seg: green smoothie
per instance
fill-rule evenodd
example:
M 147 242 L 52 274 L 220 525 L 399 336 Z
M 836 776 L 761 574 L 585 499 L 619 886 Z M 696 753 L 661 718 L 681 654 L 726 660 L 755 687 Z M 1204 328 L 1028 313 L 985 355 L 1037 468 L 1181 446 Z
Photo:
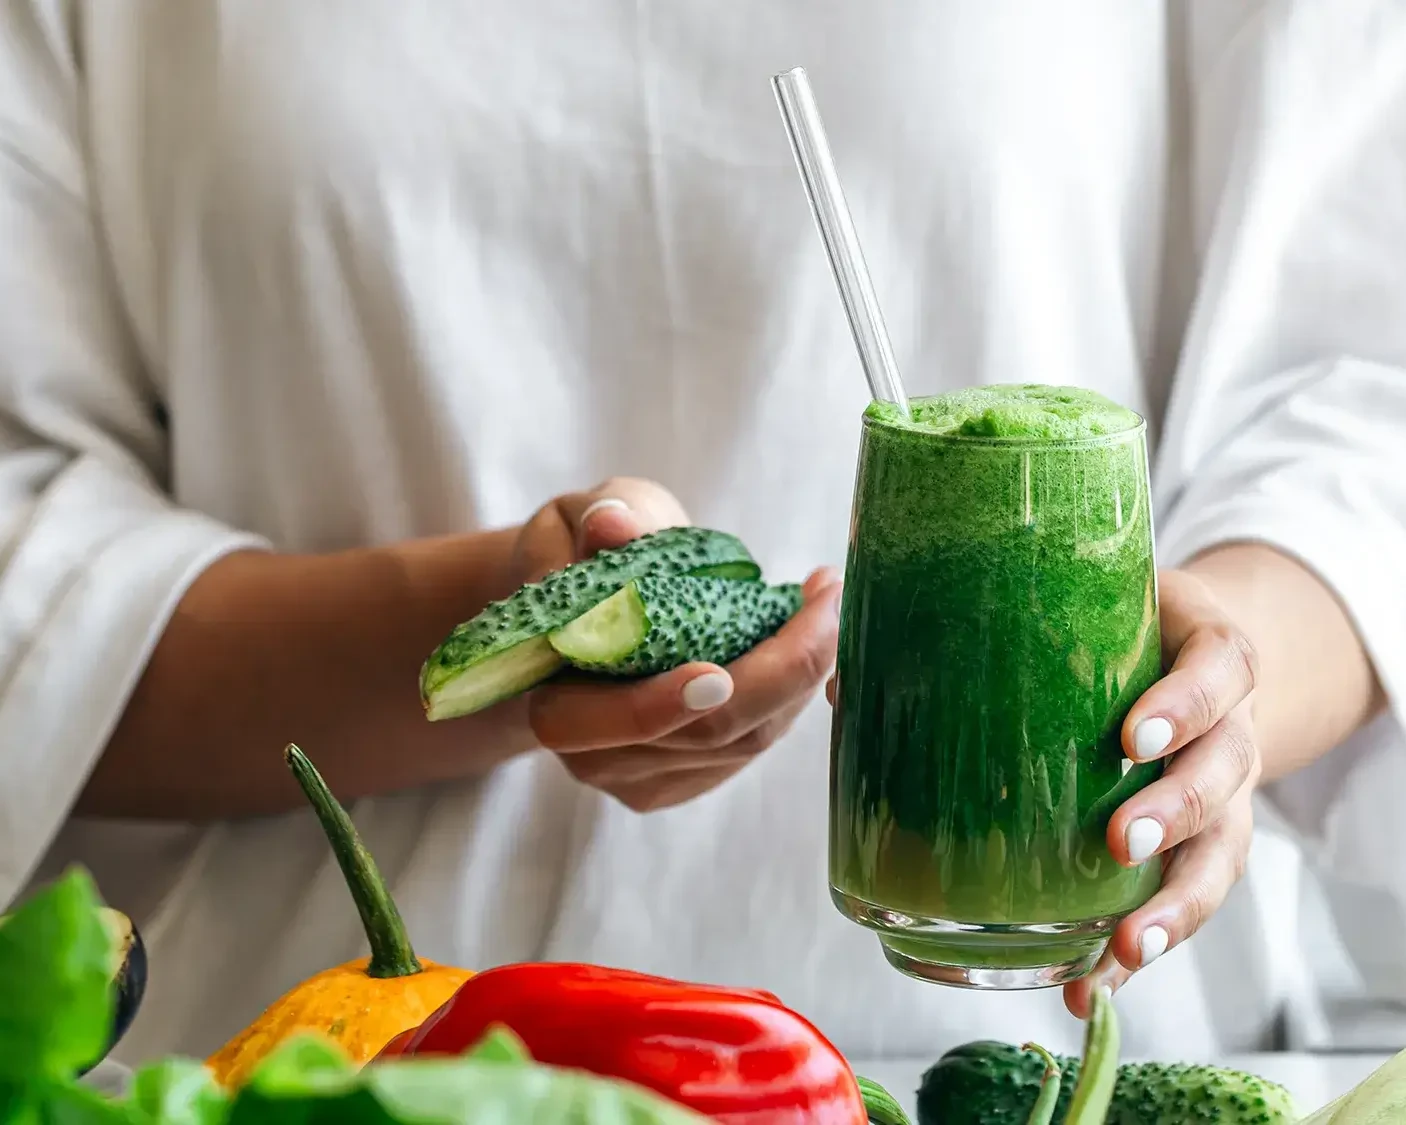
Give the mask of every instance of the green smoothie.
M 1162 671 L 1144 424 L 1137 414 L 1087 390 L 999 384 L 913 401 L 908 420 L 887 404 L 874 403 L 865 413 L 844 594 L 832 743 L 830 877 L 835 903 L 852 918 L 879 931 L 890 961 L 916 975 L 963 985 L 1010 988 L 1057 983 L 1088 971 L 1117 919 L 1146 900 L 1161 880 L 1157 860 L 1131 870 L 1114 861 L 1104 842 L 1109 817 L 1122 801 L 1160 774 L 1161 764 L 1130 766 L 1121 750 L 1120 727 L 1131 705 Z

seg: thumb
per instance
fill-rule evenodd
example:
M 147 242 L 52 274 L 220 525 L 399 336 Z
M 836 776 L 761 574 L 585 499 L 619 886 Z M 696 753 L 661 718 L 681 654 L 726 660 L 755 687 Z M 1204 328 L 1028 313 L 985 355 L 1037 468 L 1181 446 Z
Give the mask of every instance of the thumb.
M 690 522 L 681 504 L 668 490 L 651 481 L 623 477 L 610 479 L 591 491 L 561 496 L 555 503 L 562 518 L 574 535 L 580 557 L 588 557 L 603 549 L 619 546 L 637 537 L 670 527 L 686 525 Z

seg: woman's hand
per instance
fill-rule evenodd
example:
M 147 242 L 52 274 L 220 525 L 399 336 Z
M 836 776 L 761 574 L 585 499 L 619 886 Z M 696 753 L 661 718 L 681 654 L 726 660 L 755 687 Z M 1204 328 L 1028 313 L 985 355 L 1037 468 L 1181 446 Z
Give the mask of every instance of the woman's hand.
M 616 684 L 556 683 L 536 689 L 528 700 L 529 722 L 538 743 L 556 752 L 575 777 L 641 812 L 680 804 L 717 786 L 770 746 L 788 728 L 834 664 L 838 628 L 839 578 L 833 570 L 815 571 L 805 584 L 805 606 L 783 629 L 725 668 L 705 663 L 690 664 L 642 681 Z M 553 570 L 646 533 L 690 522 L 678 501 L 662 486 L 638 479 L 615 478 L 591 492 L 560 497 L 540 510 L 521 530 L 512 556 L 513 584 L 536 580 Z
M 1254 730 L 1252 699 L 1258 673 L 1257 655 L 1243 632 L 1236 627 L 1206 584 L 1191 572 L 1174 570 L 1162 573 L 1160 586 L 1163 647 L 1172 669 L 1133 706 L 1122 731 L 1127 756 L 1142 762 L 1176 754 L 1163 776 L 1117 809 L 1108 826 L 1108 846 L 1117 860 L 1130 866 L 1160 854 L 1165 856 L 1162 887 L 1150 901 L 1120 922 L 1100 963 L 1090 976 L 1065 986 L 1066 1004 L 1077 1017 L 1085 1018 L 1092 989 L 1105 984 L 1116 989 L 1135 972 L 1196 932 L 1221 904 L 1244 870 L 1252 835 L 1251 796 L 1263 770 Z

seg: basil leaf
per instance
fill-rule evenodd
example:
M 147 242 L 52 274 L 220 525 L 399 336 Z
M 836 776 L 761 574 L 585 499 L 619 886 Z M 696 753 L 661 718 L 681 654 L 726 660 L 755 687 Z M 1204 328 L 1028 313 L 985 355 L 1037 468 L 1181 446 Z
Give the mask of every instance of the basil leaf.
M 345 1052 L 333 1042 L 317 1035 L 305 1034 L 287 1039 L 261 1062 L 250 1079 L 249 1085 L 272 1097 L 315 1095 L 321 1093 L 338 1094 L 354 1087 L 357 1080 L 357 1069 Z
M 222 1125 L 229 1112 L 229 1100 L 206 1067 L 195 1059 L 171 1058 L 143 1067 L 133 1076 L 126 1101 L 143 1115 L 143 1120 L 153 1125 Z
M 523 1041 L 509 1029 L 502 1025 L 492 1025 L 481 1040 L 467 1051 L 463 1057 L 482 1062 L 518 1063 L 531 1063 L 531 1058 Z
M 501 1039 L 488 1038 L 490 1062 L 475 1058 L 395 1060 L 374 1063 L 358 1071 L 349 1066 L 340 1051 L 326 1042 L 302 1036 L 284 1043 L 263 1062 L 235 1098 L 228 1125 L 482 1125 L 487 1122 L 541 1125 L 711 1125 L 706 1119 L 651 1092 L 582 1072 L 540 1065 L 523 1058 L 517 1065 L 504 1065 Z
M 0 1120 L 7 1125 L 150 1125 L 150 1120 L 133 1107 L 110 1100 L 98 1091 L 68 1080 L 53 1082 L 42 1080 L 23 1084 L 0 1083 Z
M 0 1040 L 0 1080 L 22 1085 L 47 1081 L 65 1081 L 100 1058 L 105 1051 L 111 1028 L 115 1003 L 110 972 L 111 938 L 99 914 L 100 900 L 88 873 L 75 868 L 22 904 L 0 924 Z

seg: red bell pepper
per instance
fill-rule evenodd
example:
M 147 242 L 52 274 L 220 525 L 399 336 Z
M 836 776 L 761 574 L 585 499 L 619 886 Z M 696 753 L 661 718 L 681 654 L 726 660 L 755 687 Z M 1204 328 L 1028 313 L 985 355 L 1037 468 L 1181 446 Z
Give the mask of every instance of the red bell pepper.
M 471 978 L 412 1034 L 395 1037 L 379 1056 L 461 1055 L 497 1024 L 511 1028 L 537 1062 L 583 1070 L 643 1086 L 727 1125 L 867 1125 L 868 1118 L 858 1083 L 842 1054 L 811 1024 L 767 992 L 686 983 L 625 971 L 572 963 L 530 963 L 492 968 Z
M 383 1059 L 404 1056 L 410 1042 L 419 1029 L 418 1027 L 411 1027 L 393 1037 L 378 1053 L 374 1058 Z

